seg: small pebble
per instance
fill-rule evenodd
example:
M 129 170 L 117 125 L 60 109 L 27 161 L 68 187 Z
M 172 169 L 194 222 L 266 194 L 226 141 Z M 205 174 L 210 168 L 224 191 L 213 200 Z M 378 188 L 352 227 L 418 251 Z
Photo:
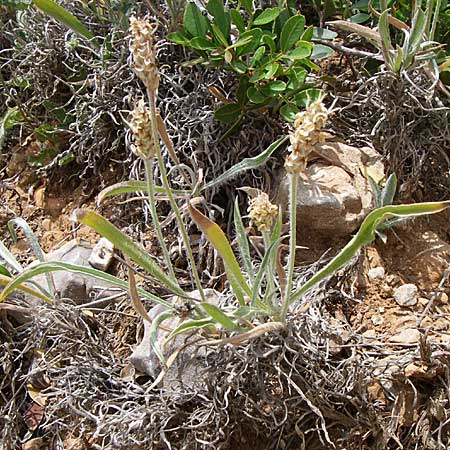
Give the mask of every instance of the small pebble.
M 400 277 L 397 277 L 399 276 L 394 274 L 390 274 L 386 276 L 386 282 L 391 286 L 393 286 L 399 284 L 401 281 Z
M 382 316 L 378 315 L 373 315 L 371 318 L 373 325 L 377 326 L 381 325 L 384 321 Z
M 420 338 L 421 334 L 419 330 L 411 328 L 406 328 L 390 338 L 389 341 L 394 343 L 411 344 L 418 342 Z
M 418 298 L 418 302 L 421 306 L 425 307 L 429 303 L 429 299 L 422 297 L 420 297 Z
M 376 267 L 370 269 L 367 274 L 370 281 L 374 281 L 378 279 L 383 279 L 385 276 L 385 269 L 382 267 Z
M 41 221 L 43 222 L 41 223 L 42 227 L 45 231 L 50 231 L 51 229 L 52 221 L 48 218 L 45 219 Z
M 441 304 L 448 304 L 449 299 L 448 295 L 444 292 L 441 292 L 437 295 L 436 300 Z
M 401 306 L 413 306 L 417 304 L 417 295 L 418 291 L 417 287 L 413 284 L 404 284 L 394 290 L 394 298 L 397 304 Z

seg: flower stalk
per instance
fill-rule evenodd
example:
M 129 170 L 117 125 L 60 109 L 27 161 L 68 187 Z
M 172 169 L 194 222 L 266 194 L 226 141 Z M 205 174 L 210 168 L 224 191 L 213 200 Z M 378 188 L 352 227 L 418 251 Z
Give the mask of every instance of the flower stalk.
M 328 116 L 328 111 L 321 101 L 321 99 L 310 104 L 306 110 L 297 114 L 294 123 L 294 129 L 290 134 L 290 144 L 285 162 L 285 168 L 290 179 L 289 188 L 289 236 L 290 234 L 286 287 L 282 301 L 280 316 L 282 322 L 286 321 L 292 290 L 295 263 L 297 232 L 297 193 L 299 176 L 306 168 L 309 155 L 314 149 L 316 145 L 325 142 L 328 135 L 322 130 L 326 123 Z
M 179 209 L 172 192 L 168 179 L 167 173 L 162 154 L 159 139 L 157 110 L 156 109 L 156 92 L 159 85 L 159 76 L 156 61 L 156 55 L 153 36 L 156 26 L 145 20 L 132 17 L 130 21 L 131 40 L 130 45 L 130 50 L 133 61 L 133 66 L 137 76 L 142 80 L 146 87 L 149 103 L 149 123 L 148 129 L 152 137 L 154 153 L 157 159 L 162 183 L 172 209 L 175 215 L 191 268 L 193 279 L 202 301 L 205 302 L 206 300 L 190 244 L 188 235 Z M 148 168 L 146 163 L 147 180 L 149 179 Z M 154 201 L 151 200 L 152 204 L 151 207 L 154 208 Z

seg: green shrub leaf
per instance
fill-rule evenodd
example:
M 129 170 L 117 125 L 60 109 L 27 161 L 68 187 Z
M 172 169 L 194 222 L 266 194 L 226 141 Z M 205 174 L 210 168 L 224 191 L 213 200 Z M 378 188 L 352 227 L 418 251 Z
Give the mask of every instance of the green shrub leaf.
M 309 88 L 311 89 L 306 89 L 297 94 L 294 98 L 294 103 L 298 106 L 306 107 L 313 102 L 319 100 L 323 94 L 323 92 L 319 89 L 313 88 Z
M 300 41 L 297 45 L 295 49 L 291 50 L 286 56 L 290 59 L 293 60 L 297 60 L 306 58 L 310 55 L 313 48 L 313 46 L 311 43 L 304 41 Z
M 274 21 L 279 15 L 281 11 L 281 8 L 277 7 L 273 7 L 275 8 L 267 8 L 262 11 L 256 18 L 253 22 L 253 24 L 257 26 L 267 24 Z
M 235 103 L 232 103 L 221 106 L 214 111 L 214 115 L 216 119 L 224 123 L 232 123 L 236 121 L 240 116 L 242 112 L 239 104 Z
M 314 60 L 318 60 L 326 58 L 332 56 L 334 53 L 333 49 L 325 45 L 319 44 L 314 44 L 313 49 L 311 55 L 311 59 Z
M 288 122 L 293 122 L 295 119 L 296 114 L 299 112 L 299 108 L 296 106 L 292 104 L 284 104 L 280 109 L 280 114 L 282 118 Z
M 186 30 L 194 37 L 205 37 L 208 29 L 208 22 L 199 9 L 195 4 L 196 3 L 189 2 L 186 6 L 183 19 L 183 25 Z
M 282 52 L 285 52 L 292 48 L 295 44 L 300 38 L 304 29 L 305 21 L 304 16 L 300 15 L 296 15 L 287 20 L 281 32 L 280 41 L 280 48 Z

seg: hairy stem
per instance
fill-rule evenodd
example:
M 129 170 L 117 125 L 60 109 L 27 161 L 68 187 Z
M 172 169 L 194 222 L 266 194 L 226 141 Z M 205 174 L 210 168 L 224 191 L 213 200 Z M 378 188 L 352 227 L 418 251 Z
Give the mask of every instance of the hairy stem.
M 145 158 L 144 160 L 147 188 L 149 199 L 150 209 L 154 227 L 164 258 L 167 267 L 169 271 L 170 276 L 178 285 L 175 273 L 165 241 L 163 236 L 156 209 L 156 202 L 154 193 L 153 178 L 153 158 Z
M 199 292 L 202 301 L 206 303 L 206 298 L 202 287 L 196 264 L 190 244 L 188 235 L 181 214 L 170 187 L 164 162 L 159 143 L 159 136 L 157 126 L 156 101 L 154 91 L 148 90 L 148 94 L 150 106 L 152 129 L 152 133 L 154 137 L 156 153 L 163 186 L 167 195 L 172 209 L 175 215 L 191 268 L 192 273 L 196 287 Z
M 282 300 L 282 306 L 280 318 L 281 322 L 285 322 L 290 302 L 293 280 L 295 264 L 296 244 L 296 212 L 298 175 L 295 173 L 288 175 L 290 176 L 289 197 L 289 234 L 290 238 L 289 243 L 289 252 L 287 268 L 287 274 L 286 287 L 283 299 Z

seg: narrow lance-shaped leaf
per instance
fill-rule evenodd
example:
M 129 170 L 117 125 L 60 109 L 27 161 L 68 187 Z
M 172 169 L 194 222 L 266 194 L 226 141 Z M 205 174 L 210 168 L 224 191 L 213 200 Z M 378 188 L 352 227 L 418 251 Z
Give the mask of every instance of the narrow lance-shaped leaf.
M 198 227 L 205 235 L 211 244 L 223 259 L 228 278 L 233 289 L 239 289 L 233 293 L 240 299 L 242 304 L 242 293 L 250 297 L 251 295 L 251 291 L 242 273 L 237 260 L 231 247 L 225 235 L 218 225 L 209 219 L 193 206 L 191 201 L 188 205 L 190 215 Z M 233 284 L 233 280 L 238 284 Z
M 234 321 L 223 312 L 216 306 L 210 303 L 201 303 L 201 306 L 212 319 L 219 324 L 223 326 L 223 327 L 232 331 L 236 331 L 238 328 Z
M 86 26 L 79 21 L 76 17 L 64 8 L 58 4 L 51 0 L 33 0 L 33 4 L 39 9 L 46 14 L 50 16 L 56 20 L 62 23 L 80 35 L 88 39 L 92 39 L 93 37 L 92 33 L 88 30 Z
M 217 177 L 202 187 L 201 191 L 206 190 L 212 187 L 217 186 L 225 182 L 234 178 L 244 171 L 251 170 L 256 168 L 266 163 L 272 155 L 288 138 L 288 136 L 284 136 L 273 143 L 264 151 L 259 155 L 255 157 L 251 158 L 245 158 L 240 162 L 235 165 L 222 174 Z
M 12 290 L 16 289 L 21 291 L 32 295 L 48 303 L 52 302 L 51 298 L 45 295 L 40 292 L 20 283 L 18 283 Z M 0 274 L 0 286 L 9 286 L 14 279 L 14 278 Z M 0 302 L 12 291 L 8 291 L 3 297 L 3 291 L 0 295 Z
M 85 209 L 76 209 L 73 215 L 75 220 L 93 229 L 112 243 L 128 257 L 149 273 L 150 275 L 176 294 L 183 296 L 185 295 L 184 291 L 171 279 L 166 275 L 144 249 L 137 244 L 107 220 L 100 215 L 92 211 Z
M 234 205 L 234 223 L 236 231 L 236 237 L 240 254 L 241 256 L 244 267 L 251 281 L 253 281 L 254 278 L 252 261 L 251 261 L 249 244 L 246 232 L 243 224 L 242 219 L 240 212 L 239 207 L 238 197 L 236 197 Z
M 173 330 L 167 338 L 166 343 L 180 334 L 191 330 L 195 330 L 204 328 L 213 325 L 214 321 L 209 318 L 204 319 L 194 319 L 185 321 Z
M 394 172 L 388 178 L 384 187 L 381 192 L 381 199 L 380 197 L 381 206 L 384 206 L 391 205 L 393 202 L 396 191 L 397 185 L 397 178 Z
M 268 268 L 269 264 L 273 264 L 275 253 L 278 248 L 280 243 L 283 238 L 280 238 L 275 241 L 271 243 L 271 244 L 265 253 L 257 274 L 254 280 L 252 291 L 252 300 L 251 305 L 254 306 L 256 305 L 256 302 L 259 296 L 259 292 L 260 286 L 267 268 Z M 272 273 L 271 276 L 275 276 Z
M 35 276 L 45 273 L 60 271 L 67 271 L 89 275 L 97 279 L 108 282 L 122 288 L 126 291 L 128 290 L 128 283 L 112 275 L 90 267 L 61 262 L 46 262 L 44 263 L 40 263 L 25 270 L 11 280 L 0 294 L 0 302 L 6 298 L 6 296 L 14 290 L 19 288 L 20 284 L 27 282 Z M 140 288 L 136 288 L 139 295 L 152 301 L 170 308 L 172 307 L 170 303 L 160 298 L 155 295 Z M 40 298 L 43 298 L 41 294 Z
M 163 349 L 161 347 L 158 342 L 158 329 L 164 321 L 168 319 L 172 316 L 172 312 L 168 311 L 164 311 L 155 317 L 151 323 L 149 335 L 149 340 L 154 352 L 162 364 L 165 365 L 165 358 L 163 353 Z
M 22 266 L 3 243 L 0 240 L 0 258 L 1 258 L 12 267 L 17 271 L 20 272 L 24 269 L 23 268 Z
M 142 192 L 147 192 L 147 184 L 145 181 L 133 180 L 122 182 L 114 184 L 102 190 L 99 194 L 97 198 L 97 204 L 102 203 L 106 198 L 118 195 L 131 193 Z M 190 192 L 186 190 L 172 190 L 174 197 L 183 196 L 190 194 Z M 160 186 L 154 186 L 155 192 L 159 194 L 166 194 L 166 190 Z
M 17 240 L 17 235 L 14 226 L 16 226 L 22 229 L 26 237 L 29 242 L 33 252 L 40 262 L 45 262 L 45 256 L 40 246 L 37 238 L 25 220 L 19 217 L 8 221 L 8 228 L 13 238 L 14 242 L 18 241 Z M 45 274 L 48 286 L 49 291 L 52 297 L 56 296 L 55 295 L 55 290 L 54 281 L 50 273 Z
M 425 32 L 426 17 L 423 11 L 419 8 L 414 16 L 413 21 L 411 28 L 408 47 L 406 56 L 404 54 L 405 60 L 405 65 L 408 66 L 413 60 L 418 50 L 420 45 L 423 40 Z
M 440 212 L 450 207 L 450 201 L 438 202 L 421 203 L 406 205 L 392 205 L 379 208 L 371 212 L 363 222 L 358 232 L 349 242 L 332 260 L 296 291 L 290 296 L 290 303 L 299 299 L 302 295 L 321 281 L 332 274 L 344 265 L 349 262 L 361 247 L 368 244 L 373 241 L 376 229 L 383 221 L 391 217 L 399 217 L 410 218 L 415 216 L 432 214 Z

